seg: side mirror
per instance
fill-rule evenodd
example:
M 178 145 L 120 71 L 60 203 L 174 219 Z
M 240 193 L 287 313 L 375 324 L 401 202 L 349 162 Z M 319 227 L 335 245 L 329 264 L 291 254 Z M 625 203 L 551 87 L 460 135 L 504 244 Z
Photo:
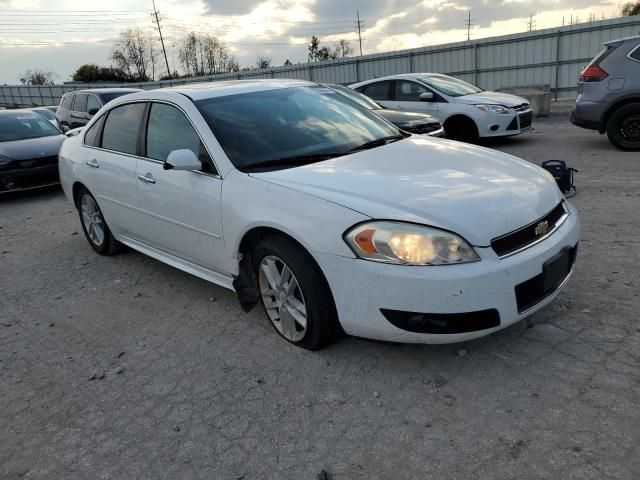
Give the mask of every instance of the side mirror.
M 92 116 L 96 114 L 97 112 L 98 114 L 99 108 L 91 108 L 88 112 L 88 114 Z
M 419 95 L 419 100 L 423 102 L 430 102 L 434 100 L 434 94 L 431 92 L 425 92 Z
M 188 149 L 181 149 L 177 150 L 171 151 L 163 166 L 164 170 L 202 170 L 202 162 L 197 157 L 194 152 Z
M 66 133 L 70 131 L 70 127 L 67 125 L 62 125 L 61 127 L 61 131 L 64 133 Z

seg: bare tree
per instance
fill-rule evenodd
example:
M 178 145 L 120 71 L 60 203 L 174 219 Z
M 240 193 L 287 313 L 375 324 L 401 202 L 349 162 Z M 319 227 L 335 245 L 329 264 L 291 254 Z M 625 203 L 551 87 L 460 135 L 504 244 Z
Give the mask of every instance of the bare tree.
M 271 58 L 262 56 L 259 56 L 256 62 L 256 65 L 258 69 L 263 69 L 270 68 L 272 62 Z
M 627 3 L 623 6 L 622 13 L 623 16 L 627 16 L 640 15 L 640 1 L 636 1 L 638 2 L 631 2 Z
M 27 85 L 54 85 L 54 79 L 56 75 L 53 72 L 36 69 L 37 70 L 28 70 L 20 75 L 20 83 Z
M 334 58 L 344 58 L 349 56 L 355 52 L 351 45 L 349 41 L 344 39 L 339 39 L 334 45 L 335 48 L 334 53 Z
M 146 81 L 150 79 L 148 73 L 151 60 L 151 55 L 149 47 L 142 30 L 138 28 L 134 29 L 128 29 L 120 33 L 119 39 L 113 47 L 111 56 L 111 60 L 115 63 L 116 67 L 126 73 L 130 80 L 137 81 Z
M 323 61 L 337 58 L 337 51 L 335 52 L 331 51 L 327 46 L 320 47 L 320 40 L 316 36 L 312 36 L 310 43 L 308 45 L 308 52 L 309 62 L 314 61 L 315 62 L 319 61 Z
M 209 75 L 239 70 L 239 66 L 234 57 L 230 55 L 229 48 L 222 42 L 214 36 L 210 35 L 199 35 L 194 32 L 190 32 L 183 41 L 179 51 L 179 60 L 183 68 L 188 75 L 196 76 Z

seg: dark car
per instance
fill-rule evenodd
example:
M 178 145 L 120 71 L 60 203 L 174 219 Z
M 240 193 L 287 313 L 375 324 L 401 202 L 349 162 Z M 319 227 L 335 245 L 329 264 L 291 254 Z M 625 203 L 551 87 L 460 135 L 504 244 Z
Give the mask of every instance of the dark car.
M 428 114 L 395 110 L 386 108 L 368 97 L 342 85 L 332 84 L 325 84 L 324 86 L 329 88 L 374 112 L 392 123 L 399 128 L 410 133 L 417 134 L 423 134 L 440 137 L 444 136 L 444 130 L 438 119 Z
M 58 126 L 63 132 L 86 125 L 89 121 L 100 109 L 105 104 L 114 99 L 127 94 L 141 91 L 140 89 L 128 88 L 103 88 L 97 89 L 80 90 L 68 93 L 63 96 L 55 115 Z
M 46 119 L 39 114 L 27 111 L 14 111 L 6 110 L 0 112 L 0 193 L 17 190 L 43 187 L 59 183 L 58 168 L 58 153 L 63 142 L 66 137 Z

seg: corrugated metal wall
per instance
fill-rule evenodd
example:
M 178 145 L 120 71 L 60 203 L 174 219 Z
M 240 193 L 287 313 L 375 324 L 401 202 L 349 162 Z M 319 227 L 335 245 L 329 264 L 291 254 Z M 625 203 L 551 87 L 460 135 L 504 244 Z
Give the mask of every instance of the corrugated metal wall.
M 640 34 L 640 18 L 634 16 L 524 33 L 457 43 L 322 62 L 188 79 L 120 85 L 112 84 L 78 84 L 59 86 L 0 86 L 0 106 L 57 105 L 63 93 L 79 89 L 109 86 L 135 86 L 145 89 L 152 89 L 188 83 L 232 79 L 285 78 L 302 79 L 320 82 L 346 84 L 392 74 L 415 72 L 434 72 L 450 74 L 489 90 L 506 87 L 547 84 L 558 98 L 575 96 L 578 73 L 600 50 L 604 41 Z

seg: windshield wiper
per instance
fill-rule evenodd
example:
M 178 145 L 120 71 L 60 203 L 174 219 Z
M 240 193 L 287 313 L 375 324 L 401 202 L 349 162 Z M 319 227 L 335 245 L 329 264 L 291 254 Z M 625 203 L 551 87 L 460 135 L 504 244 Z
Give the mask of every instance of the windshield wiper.
M 393 141 L 397 141 L 406 138 L 410 134 L 400 134 L 384 137 L 366 142 L 360 145 L 349 150 L 348 153 L 351 153 L 363 150 L 366 150 L 374 148 L 385 145 Z
M 253 163 L 242 168 L 243 171 L 249 171 L 257 169 L 273 167 L 300 166 L 342 156 L 348 154 L 345 152 L 331 152 L 327 153 L 323 153 L 286 157 L 261 161 Z

